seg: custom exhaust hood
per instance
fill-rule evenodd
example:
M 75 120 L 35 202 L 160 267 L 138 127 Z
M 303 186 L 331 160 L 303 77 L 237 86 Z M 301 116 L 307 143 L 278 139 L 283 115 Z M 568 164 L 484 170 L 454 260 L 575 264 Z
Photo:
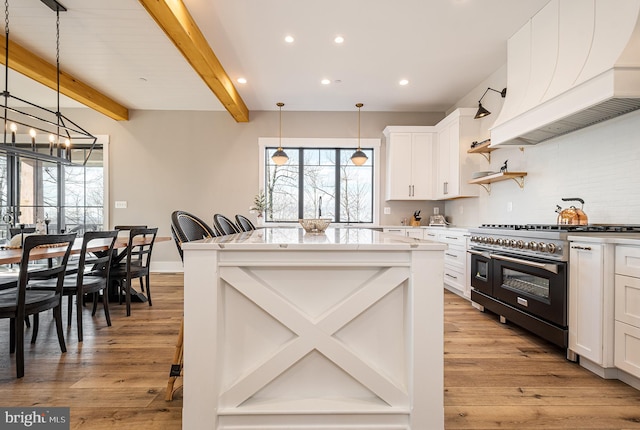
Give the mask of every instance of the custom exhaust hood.
M 640 0 L 552 0 L 513 36 L 508 40 L 507 81 L 508 95 L 499 116 L 491 129 L 491 146 L 508 145 L 531 145 L 640 109 Z

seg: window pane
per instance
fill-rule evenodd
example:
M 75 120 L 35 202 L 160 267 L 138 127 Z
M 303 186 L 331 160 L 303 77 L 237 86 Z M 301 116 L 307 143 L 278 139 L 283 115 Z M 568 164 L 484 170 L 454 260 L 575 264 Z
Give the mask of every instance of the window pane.
M 280 166 L 274 164 L 271 157 L 276 150 L 274 147 L 266 149 L 265 194 L 267 201 L 266 221 L 298 221 L 298 205 L 299 155 L 298 151 L 290 148 L 284 149 L 289 157 L 289 161 L 285 164 Z
M 373 155 L 373 151 L 369 149 L 362 149 L 368 157 L 367 161 L 364 165 L 356 166 L 349 159 L 354 150 L 341 150 L 340 183 L 340 220 L 343 222 L 373 222 L 373 168 L 372 163 Z
M 335 219 L 335 167 L 336 149 L 308 149 L 304 148 L 304 155 L 305 153 L 303 192 L 304 199 L 303 208 L 303 218 L 315 218 L 319 217 Z

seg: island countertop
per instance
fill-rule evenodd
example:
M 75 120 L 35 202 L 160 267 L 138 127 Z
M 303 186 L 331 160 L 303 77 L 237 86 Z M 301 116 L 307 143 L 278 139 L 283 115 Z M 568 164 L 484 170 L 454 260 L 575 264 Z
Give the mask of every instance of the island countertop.
M 271 249 L 310 250 L 328 250 L 332 249 L 347 250 L 401 250 L 405 249 L 420 250 L 444 250 L 446 246 L 439 243 L 384 233 L 369 229 L 337 228 L 328 228 L 324 234 L 313 234 L 307 233 L 301 228 L 287 227 L 279 228 L 265 228 L 243 233 L 184 243 L 183 250 L 194 249 L 263 250 Z

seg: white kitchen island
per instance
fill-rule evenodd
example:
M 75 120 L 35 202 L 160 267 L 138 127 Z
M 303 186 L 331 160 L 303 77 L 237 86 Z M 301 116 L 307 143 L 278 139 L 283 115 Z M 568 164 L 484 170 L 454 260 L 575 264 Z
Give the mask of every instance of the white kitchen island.
M 328 229 L 326 234 L 311 235 L 298 228 L 269 228 L 184 244 L 184 382 L 183 429 L 284 430 L 432 430 L 444 428 L 443 377 L 443 244 L 390 235 L 367 229 Z

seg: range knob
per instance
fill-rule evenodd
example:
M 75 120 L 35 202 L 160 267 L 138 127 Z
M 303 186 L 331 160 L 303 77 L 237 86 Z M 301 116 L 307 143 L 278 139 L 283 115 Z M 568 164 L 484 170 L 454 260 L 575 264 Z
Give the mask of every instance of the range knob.
M 525 242 L 521 240 L 518 240 L 516 244 L 516 247 L 520 249 L 526 248 L 525 247 Z
M 529 249 L 534 250 L 532 251 L 537 251 L 539 246 L 537 242 L 532 241 L 532 242 L 529 243 Z
M 542 252 L 547 252 L 548 248 L 548 245 L 545 243 L 541 242 L 539 245 L 539 250 Z
M 504 244 L 504 240 L 500 238 L 496 240 L 496 244 L 499 246 L 502 246 Z
M 490 237 L 488 238 L 486 238 L 486 243 L 490 244 L 494 244 L 495 241 L 494 238 Z
M 551 243 L 549 245 L 548 243 L 547 249 L 549 253 L 555 253 L 557 249 L 557 246 L 555 244 Z
M 517 241 L 515 239 L 511 239 L 509 243 L 510 247 L 515 248 L 517 247 Z

